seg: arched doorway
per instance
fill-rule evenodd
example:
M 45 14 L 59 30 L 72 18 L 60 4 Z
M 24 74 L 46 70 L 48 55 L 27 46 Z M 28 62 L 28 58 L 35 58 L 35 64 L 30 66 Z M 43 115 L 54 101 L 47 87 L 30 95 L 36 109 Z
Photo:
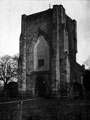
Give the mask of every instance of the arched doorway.
M 83 99 L 84 95 L 83 87 L 82 84 L 81 84 L 78 82 L 74 82 L 71 87 L 70 90 L 70 98 L 81 99 Z
M 39 76 L 36 78 L 36 91 L 38 95 L 38 97 L 45 97 L 46 95 L 46 82 L 44 78 L 45 77 Z

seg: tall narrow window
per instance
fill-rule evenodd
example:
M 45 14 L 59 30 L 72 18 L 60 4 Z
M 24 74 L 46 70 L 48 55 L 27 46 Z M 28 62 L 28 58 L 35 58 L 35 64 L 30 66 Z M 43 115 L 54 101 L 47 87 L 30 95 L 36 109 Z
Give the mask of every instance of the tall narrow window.
M 44 66 L 44 59 L 39 59 L 38 62 L 38 66 L 39 68 Z
M 68 33 L 65 29 L 64 31 L 64 52 L 69 52 L 68 47 Z
M 49 46 L 47 42 L 44 37 L 45 36 L 40 36 L 37 41 L 37 42 L 34 47 L 34 71 L 38 71 L 49 70 Z

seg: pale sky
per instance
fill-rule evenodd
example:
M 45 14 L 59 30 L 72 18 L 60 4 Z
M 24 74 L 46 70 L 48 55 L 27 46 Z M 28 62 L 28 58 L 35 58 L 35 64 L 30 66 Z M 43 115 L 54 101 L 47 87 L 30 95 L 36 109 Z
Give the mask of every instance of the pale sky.
M 30 15 L 30 14 L 38 12 L 45 10 L 49 8 L 49 4 L 51 4 L 51 6 L 54 4 L 62 4 L 66 10 L 67 15 L 73 19 L 76 19 L 77 21 L 77 32 L 78 50 L 77 59 L 78 63 L 83 64 L 83 63 L 90 55 L 90 1 L 88 0 L 0 0 L 0 56 L 7 55 L 5 54 L 12 55 L 19 53 L 19 39 L 21 31 L 21 15 L 24 14 Z

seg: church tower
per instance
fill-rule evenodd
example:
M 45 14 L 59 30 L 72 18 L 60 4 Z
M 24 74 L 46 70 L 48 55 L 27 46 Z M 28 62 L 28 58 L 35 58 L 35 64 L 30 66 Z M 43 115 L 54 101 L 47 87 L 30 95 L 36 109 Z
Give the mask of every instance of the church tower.
M 29 94 L 29 95 L 38 97 L 53 96 L 58 97 L 63 96 L 67 96 L 68 94 L 68 90 L 70 86 L 71 80 L 71 67 L 72 59 L 75 63 L 76 61 L 77 46 L 76 29 L 76 21 L 71 19 L 71 18 L 66 15 L 65 10 L 62 5 L 54 5 L 52 9 L 51 9 L 30 15 L 22 15 L 22 22 L 20 40 L 20 48 L 19 69 L 19 80 L 18 84 L 19 92 L 22 93 Z

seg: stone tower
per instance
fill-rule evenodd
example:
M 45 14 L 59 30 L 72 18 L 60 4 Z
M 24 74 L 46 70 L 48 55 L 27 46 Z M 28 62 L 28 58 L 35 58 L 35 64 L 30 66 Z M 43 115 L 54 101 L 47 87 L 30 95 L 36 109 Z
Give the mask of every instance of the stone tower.
M 47 96 L 57 96 L 55 97 L 63 96 L 67 96 L 70 85 L 72 83 L 75 72 L 72 67 L 74 62 L 75 64 L 76 62 L 77 45 L 76 30 L 76 21 L 71 19 L 71 18 L 66 15 L 65 10 L 62 5 L 54 5 L 53 8 L 42 12 L 30 15 L 22 15 L 22 22 L 20 40 L 20 48 L 19 69 L 19 80 L 18 84 L 19 88 L 19 92 L 28 94 L 34 96 L 42 97 Z

